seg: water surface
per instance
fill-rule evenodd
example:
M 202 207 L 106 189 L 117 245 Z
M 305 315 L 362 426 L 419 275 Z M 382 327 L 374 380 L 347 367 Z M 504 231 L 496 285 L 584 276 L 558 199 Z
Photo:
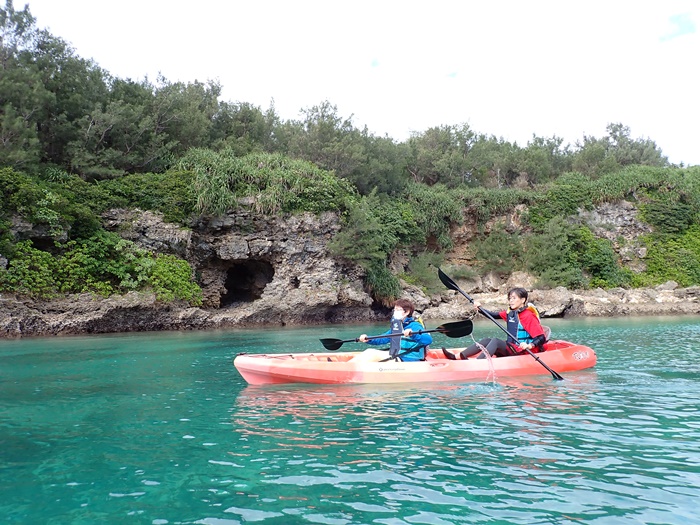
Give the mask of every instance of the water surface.
M 565 381 L 553 381 L 550 375 L 462 384 L 322 386 L 306 385 L 248 387 L 231 364 L 237 352 L 321 351 L 319 337 L 353 338 L 360 333 L 381 333 L 385 326 L 332 326 L 296 329 L 275 329 L 109 335 L 0 341 L 0 515 L 4 523 L 41 524 L 143 523 L 154 524 L 464 524 L 687 524 L 696 522 L 700 485 L 700 318 L 549 320 L 555 337 L 590 344 L 600 358 L 594 370 L 563 374 Z M 499 334 L 488 321 L 475 326 L 475 337 Z M 437 336 L 436 347 L 454 342 Z M 364 348 L 349 342 L 342 349 Z

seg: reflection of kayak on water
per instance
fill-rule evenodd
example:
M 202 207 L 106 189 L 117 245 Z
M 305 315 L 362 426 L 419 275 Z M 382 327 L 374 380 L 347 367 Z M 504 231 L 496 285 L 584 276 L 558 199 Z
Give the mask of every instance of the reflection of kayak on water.
M 245 385 L 236 396 L 232 416 L 232 427 L 241 438 L 231 455 L 271 458 L 278 451 L 296 450 L 304 454 L 336 454 L 347 463 L 355 462 L 351 450 L 358 442 L 365 441 L 377 444 L 371 448 L 380 455 L 369 455 L 366 449 L 361 454 L 362 461 L 385 461 L 401 440 L 408 439 L 411 450 L 415 451 L 417 434 L 426 436 L 425 448 L 434 452 L 446 430 L 458 428 L 468 437 L 478 425 L 473 422 L 486 418 L 498 426 L 501 417 L 509 421 L 522 420 L 522 430 L 538 442 L 542 439 L 537 432 L 565 415 L 572 417 L 589 414 L 590 397 L 598 391 L 598 379 L 595 369 L 567 374 L 566 381 L 554 382 L 545 375 L 499 379 L 498 382 L 358 384 L 313 384 Z M 406 428 L 420 428 L 420 432 L 406 433 Z M 458 411 L 455 419 L 450 415 L 456 407 Z M 533 418 L 539 418 L 538 423 L 533 425 Z
M 543 402 L 545 397 L 573 393 L 573 398 L 586 395 L 597 388 L 598 377 L 594 368 L 577 373 L 568 374 L 565 382 L 556 384 L 556 389 L 547 376 L 542 375 L 525 378 L 511 377 L 500 378 L 496 381 L 451 383 L 447 382 L 434 384 L 429 383 L 347 384 L 317 384 L 289 383 L 273 385 L 246 385 L 236 396 L 237 411 L 246 410 L 267 414 L 277 411 L 294 412 L 297 408 L 364 405 L 379 406 L 389 403 L 395 411 L 397 406 L 418 399 L 422 404 L 428 398 L 441 405 L 464 404 L 465 399 L 498 391 L 501 398 L 519 403 L 536 404 Z
M 545 352 L 487 359 L 447 360 L 441 350 L 429 349 L 425 361 L 407 362 L 396 361 L 374 362 L 351 361 L 359 352 L 327 353 L 256 354 L 240 354 L 234 360 L 234 365 L 242 376 L 249 384 L 310 383 L 340 384 L 347 383 L 400 383 L 484 381 L 494 374 L 498 377 L 508 377 L 547 374 L 548 368 L 558 372 L 568 372 L 586 369 L 596 365 L 596 353 L 589 347 L 561 340 L 553 340 L 544 344 Z
M 244 407 L 254 409 L 266 413 L 282 408 L 333 406 L 356 405 L 364 403 L 382 405 L 389 402 L 393 404 L 415 397 L 422 397 L 429 394 L 434 397 L 439 394 L 450 395 L 463 391 L 464 385 L 457 384 L 415 385 L 404 383 L 382 384 L 321 384 L 287 383 L 286 384 L 270 385 L 262 388 L 258 385 L 246 385 L 237 396 L 236 403 L 239 408 Z M 478 383 L 473 383 L 474 390 L 482 387 Z M 482 392 L 490 391 L 486 386 Z

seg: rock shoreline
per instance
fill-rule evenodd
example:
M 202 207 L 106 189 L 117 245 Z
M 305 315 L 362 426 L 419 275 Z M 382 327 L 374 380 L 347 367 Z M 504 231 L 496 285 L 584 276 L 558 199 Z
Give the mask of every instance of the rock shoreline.
M 105 227 L 146 250 L 176 255 L 187 260 L 197 275 L 203 294 L 203 307 L 197 308 L 181 303 L 160 303 L 152 293 L 133 293 L 105 298 L 89 294 L 74 295 L 49 301 L 35 301 L 0 293 L 0 338 L 145 331 L 194 330 L 258 326 L 317 325 L 333 323 L 385 322 L 390 313 L 388 308 L 379 306 L 364 287 L 364 273 L 360 267 L 329 253 L 328 244 L 341 229 L 338 215 L 327 211 L 319 216 L 308 213 L 275 217 L 265 217 L 247 212 L 232 212 L 223 216 L 198 220 L 188 228 L 164 222 L 160 214 L 145 211 L 114 209 L 103 214 Z M 700 287 L 681 288 L 672 281 L 650 289 L 539 290 L 535 276 L 515 271 L 506 280 L 494 273 L 467 279 L 452 276 L 464 291 L 490 309 L 505 308 L 507 290 L 515 286 L 525 287 L 543 317 L 604 317 L 700 314 Z M 472 307 L 462 295 L 446 288 L 429 296 L 420 288 L 401 281 L 403 297 L 411 299 L 425 320 L 464 319 L 472 314 Z M 619 203 L 615 206 L 600 207 L 593 221 L 602 232 L 628 239 L 625 246 L 636 246 L 636 236 L 644 230 L 635 220 L 631 204 Z M 456 269 L 474 266 L 468 247 L 476 232 L 476 224 L 466 224 L 452 232 L 456 248 L 444 259 L 447 267 Z M 390 268 L 396 276 L 406 271 L 409 254 L 398 252 L 391 255 Z M 620 255 L 631 268 L 644 263 L 642 258 L 634 259 L 626 252 Z M 14 232 L 17 236 L 32 238 L 29 224 L 30 231 Z M 503 218 L 493 218 L 494 225 Z
M 345 304 L 310 305 L 307 309 L 295 304 L 279 303 L 274 307 L 255 308 L 252 304 L 233 306 L 223 309 L 208 309 L 192 307 L 181 303 L 159 303 L 153 294 L 132 292 L 122 296 L 103 298 L 88 294 L 74 295 L 50 301 L 34 301 L 0 294 L 0 337 L 7 338 L 148 331 L 201 330 L 237 327 L 318 325 L 332 323 L 352 323 L 385 321 L 389 310 L 372 308 L 363 301 L 349 301 Z M 680 288 L 670 282 L 655 288 L 570 291 L 564 288 L 530 291 L 530 298 L 537 306 L 543 318 L 700 315 L 700 287 Z M 426 297 L 418 288 L 407 286 L 404 294 L 416 303 L 424 319 L 463 319 L 469 315 L 471 306 L 465 298 L 451 291 L 447 291 L 438 296 Z M 497 291 L 474 292 L 464 288 L 471 297 L 488 308 L 498 309 L 505 306 L 505 286 Z

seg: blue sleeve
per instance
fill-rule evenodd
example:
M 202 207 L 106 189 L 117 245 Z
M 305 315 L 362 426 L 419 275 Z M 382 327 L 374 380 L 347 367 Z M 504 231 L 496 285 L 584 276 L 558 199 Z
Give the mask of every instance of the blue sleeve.
M 386 337 L 388 338 L 383 338 L 369 339 L 366 343 L 366 344 L 371 345 L 379 345 L 388 344 L 391 342 L 391 338 Z M 380 335 L 390 334 L 392 330 L 389 330 Z
M 416 343 L 421 346 L 426 346 L 432 343 L 434 341 L 430 333 L 417 334 L 414 333 L 407 339 Z M 414 332 L 418 332 L 424 329 L 423 325 L 417 321 L 413 321 L 405 328 L 410 328 Z

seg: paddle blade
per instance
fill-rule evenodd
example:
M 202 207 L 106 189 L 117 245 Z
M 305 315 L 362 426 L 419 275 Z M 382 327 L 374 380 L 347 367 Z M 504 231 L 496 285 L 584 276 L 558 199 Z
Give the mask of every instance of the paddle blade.
M 446 323 L 439 326 L 436 330 L 441 333 L 451 338 L 458 338 L 466 336 L 471 334 L 473 330 L 473 322 L 468 319 L 467 320 L 451 323 Z
M 438 274 L 439 278 L 444 285 L 449 289 L 456 291 L 459 291 L 459 288 L 457 284 L 439 268 L 438 269 Z
M 466 293 L 449 277 L 438 267 L 438 273 L 439 277 L 442 282 L 447 288 L 455 291 L 462 295 L 472 303 L 475 301 Z
M 328 350 L 332 351 L 337 350 L 341 347 L 344 342 L 343 340 L 336 339 L 330 338 L 320 339 L 323 346 Z

